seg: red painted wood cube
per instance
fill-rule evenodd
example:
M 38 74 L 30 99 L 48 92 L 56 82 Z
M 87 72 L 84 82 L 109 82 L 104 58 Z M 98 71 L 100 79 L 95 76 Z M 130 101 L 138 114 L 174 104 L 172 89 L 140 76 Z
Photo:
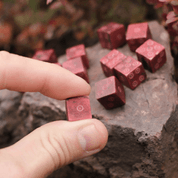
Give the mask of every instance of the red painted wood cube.
M 117 50 L 115 49 L 112 50 L 112 51 L 107 54 L 107 55 L 100 59 L 100 63 L 102 67 L 104 74 L 108 77 L 114 75 L 115 75 L 114 72 L 114 67 L 118 64 L 123 60 L 127 57 L 126 56 Z
M 142 44 L 147 40 L 151 38 L 151 34 L 148 23 L 146 22 L 142 23 L 140 23 L 130 24 L 128 27 L 126 35 L 126 39 L 131 51 L 133 51 L 133 52 Z
M 66 102 L 66 114 L 69 121 L 74 121 L 86 119 L 91 119 L 92 117 L 90 103 L 89 97 L 87 96 L 80 96 L 82 97 L 78 97 L 67 99 Z
M 116 76 L 123 84 L 131 89 L 135 89 L 138 85 L 146 79 L 146 74 L 144 69 L 142 63 L 138 61 L 130 56 L 127 57 L 127 58 L 120 63 L 114 68 Z
M 70 71 L 78 76 L 79 76 L 85 80 L 89 83 L 89 80 L 88 75 L 86 69 L 83 64 L 82 59 L 81 57 L 78 57 L 72 60 L 68 60 L 64 62 L 62 66 L 66 69 Z
M 139 61 L 141 61 L 146 69 L 151 70 L 149 71 L 154 72 L 156 71 L 164 65 L 165 62 L 166 64 L 166 54 L 164 46 L 150 39 L 149 39 L 136 50 L 136 53 Z
M 73 59 L 77 57 L 81 57 L 85 67 L 88 69 L 89 67 L 89 63 L 85 49 L 85 46 L 83 44 L 79 44 L 81 45 L 74 46 L 70 48 L 69 47 L 66 51 L 66 56 L 68 60 L 69 60 Z
M 123 24 L 120 24 L 113 22 L 110 23 L 98 29 L 97 32 L 99 39 L 100 42 L 102 47 L 104 48 L 111 49 L 115 49 L 125 44 L 126 41 L 125 36 L 125 28 Z
M 122 85 L 115 76 L 111 76 L 111 77 L 106 78 L 95 83 L 95 95 L 97 100 L 107 109 L 112 109 L 121 106 L 125 104 L 125 93 L 124 89 Z
M 57 59 L 54 49 L 48 49 L 46 50 L 40 50 L 36 51 L 36 52 L 32 58 L 35 59 L 46 62 L 55 63 L 57 63 Z

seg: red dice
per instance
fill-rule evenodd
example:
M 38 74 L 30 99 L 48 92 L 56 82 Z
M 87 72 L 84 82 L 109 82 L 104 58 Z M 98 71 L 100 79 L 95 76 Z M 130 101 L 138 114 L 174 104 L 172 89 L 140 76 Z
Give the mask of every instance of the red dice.
M 136 53 L 139 61 L 141 61 L 146 69 L 151 70 L 149 71 L 154 72 L 164 65 L 165 62 L 166 64 L 166 54 L 164 46 L 150 39 L 149 39 L 136 50 Z
M 89 66 L 89 63 L 85 49 L 85 46 L 83 44 L 79 44 L 81 45 L 74 46 L 70 48 L 69 47 L 66 51 L 66 56 L 68 60 L 69 60 L 73 59 L 77 57 L 81 57 L 84 65 L 88 70 Z
M 126 40 L 130 48 L 130 50 L 134 52 L 137 48 L 147 40 L 151 38 L 151 33 L 147 22 L 142 23 L 130 24 L 128 27 L 126 35 Z
M 36 52 L 32 58 L 35 59 L 46 62 L 55 63 L 57 63 L 57 59 L 54 49 L 49 49 L 47 50 L 42 50 L 36 51 Z
M 125 44 L 126 41 L 125 36 L 125 28 L 123 24 L 120 24 L 112 22 L 98 29 L 97 32 L 99 39 L 100 42 L 102 47 L 104 48 L 111 49 L 115 49 Z
M 70 60 L 65 61 L 62 66 L 66 69 L 70 71 L 78 76 L 79 76 L 85 80 L 89 83 L 89 80 L 88 75 L 86 69 L 83 64 L 82 59 L 81 57 L 77 57 L 77 58 Z
M 136 60 L 130 56 L 127 57 L 127 58 L 120 63 L 114 68 L 116 76 L 123 84 L 131 89 L 135 89 L 138 85 L 146 79 L 146 74 L 144 69 L 142 63 Z
M 112 50 L 112 51 L 107 54 L 107 55 L 100 59 L 100 63 L 104 73 L 107 77 L 114 75 L 114 67 L 118 64 L 123 60 L 127 57 L 126 56 L 117 50 L 115 49 Z
M 74 121 L 86 119 L 91 119 L 92 117 L 91 112 L 90 101 L 88 96 L 80 96 L 82 97 L 78 97 L 67 99 L 66 102 L 66 111 L 67 117 L 69 121 Z
M 122 85 L 117 79 L 115 76 L 111 76 L 111 77 L 106 78 L 97 82 L 95 85 L 95 91 L 96 99 L 107 109 L 112 109 L 121 106 L 125 104 L 125 93 L 124 89 Z

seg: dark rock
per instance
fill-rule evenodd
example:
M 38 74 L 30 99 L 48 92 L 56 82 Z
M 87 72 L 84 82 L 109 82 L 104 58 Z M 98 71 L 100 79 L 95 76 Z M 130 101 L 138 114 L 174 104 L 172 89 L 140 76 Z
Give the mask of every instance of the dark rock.
M 7 90 L 1 90 L 0 93 L 0 147 L 8 146 L 8 145 L 13 143 L 21 138 L 22 138 L 22 136 L 19 131 L 20 129 L 21 131 L 21 124 L 20 124 L 22 120 L 18 115 L 18 109 L 20 105 L 20 102 L 22 97 L 22 93 L 9 91 Z
M 88 71 L 92 90 L 90 96 L 91 106 L 93 117 L 102 121 L 107 127 L 109 134 L 109 139 L 105 148 L 99 153 L 93 156 L 75 162 L 51 174 L 48 178 L 69 178 L 73 177 L 86 178 L 162 178 L 171 178 L 178 177 L 178 171 L 177 167 L 178 161 L 178 117 L 177 94 L 177 85 L 173 79 L 173 59 L 170 53 L 168 34 L 161 25 L 156 22 L 150 22 L 149 24 L 153 39 L 166 47 L 167 63 L 155 73 L 151 73 L 147 70 L 147 80 L 134 90 L 131 90 L 125 87 L 126 97 L 126 105 L 112 110 L 105 110 L 103 106 L 95 99 L 95 82 L 105 78 L 100 65 L 99 60 L 110 51 L 102 48 L 99 44 L 87 49 L 88 57 L 90 61 L 90 68 Z M 20 93 L 7 91 L 0 92 L 1 110 L 0 125 L 2 133 L 1 135 L 6 139 L 0 141 L 1 147 L 14 142 L 38 127 L 48 122 L 55 120 L 66 119 L 64 101 L 55 100 L 44 96 L 39 93 L 26 93 L 22 96 Z M 130 55 L 136 59 L 136 54 L 130 51 L 127 44 L 118 50 L 126 55 Z M 59 57 L 61 63 L 66 60 L 66 56 Z M 6 136 L 6 129 L 8 124 L 11 128 Z M 8 106 L 3 103 L 12 100 Z M 4 92 L 10 93 L 5 95 Z M 9 98 L 9 95 L 14 96 Z M 15 122 L 12 126 L 10 125 Z M 10 118 L 9 120 L 5 118 Z
M 171 118 L 172 112 L 174 114 L 177 103 L 177 85 L 173 79 L 173 59 L 170 53 L 169 42 L 169 36 L 162 26 L 155 22 L 150 22 L 149 24 L 152 34 L 154 40 L 162 44 L 166 48 L 167 62 L 162 68 L 155 73 L 151 73 L 147 70 L 147 80 L 134 90 L 131 90 L 125 87 L 126 97 L 126 105 L 112 110 L 105 110 L 103 106 L 95 99 L 95 87 L 94 89 L 95 82 L 105 78 L 100 65 L 99 60 L 110 51 L 109 50 L 101 48 L 99 44 L 87 49 L 87 51 L 90 61 L 89 77 L 91 82 L 90 82 L 92 89 L 90 97 L 92 112 L 94 117 L 101 120 L 106 126 L 109 132 L 109 140 L 104 150 L 97 154 L 91 157 L 97 161 L 93 162 L 92 163 L 91 158 L 85 158 L 84 160 L 73 163 L 75 167 L 80 167 L 91 172 L 90 168 L 104 177 L 121 178 L 125 178 L 129 177 L 136 178 L 144 178 L 151 177 L 156 178 L 171 177 L 170 174 L 177 175 L 176 166 L 172 167 L 165 163 L 165 155 L 167 155 L 167 162 L 169 161 L 171 148 L 168 150 L 168 145 L 172 143 L 168 136 L 164 131 L 165 125 Z M 136 54 L 131 52 L 128 47 L 128 45 L 118 49 L 124 54 L 132 56 L 137 59 Z M 173 150 L 174 156 L 172 165 L 176 165 L 176 150 Z M 172 131 L 172 139 L 175 143 L 177 138 L 174 138 L 175 131 Z M 65 56 L 61 58 L 61 62 L 66 60 Z M 176 124 L 176 118 L 172 123 Z M 162 167 L 166 164 L 165 168 Z

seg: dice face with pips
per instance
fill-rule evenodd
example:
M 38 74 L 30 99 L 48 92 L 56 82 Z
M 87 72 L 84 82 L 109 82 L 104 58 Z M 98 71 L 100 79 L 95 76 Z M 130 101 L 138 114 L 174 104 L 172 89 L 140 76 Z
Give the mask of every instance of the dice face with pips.
M 46 62 L 55 63 L 57 63 L 57 59 L 54 49 L 50 49 L 46 50 L 40 50 L 36 51 L 32 58 L 35 59 Z
M 97 100 L 107 109 L 112 109 L 121 106 L 125 104 L 125 93 L 124 89 L 122 85 L 117 79 L 115 76 L 111 76 L 111 77 L 106 78 L 95 83 L 95 95 Z
M 66 49 L 66 56 L 68 60 L 71 60 L 77 57 L 81 57 L 84 65 L 88 70 L 89 66 L 89 63 L 86 52 L 85 48 L 86 47 L 82 44 L 74 46 L 73 47 Z
M 140 85 L 140 83 L 144 81 L 146 78 L 146 74 L 144 69 L 142 63 L 138 61 L 130 56 L 127 57 L 127 58 L 120 63 L 114 68 L 116 76 L 122 84 L 123 84 L 131 89 L 135 89 L 136 87 Z
M 90 103 L 89 97 L 87 96 L 82 96 L 80 97 L 70 98 L 66 100 L 66 112 L 68 121 L 74 121 L 87 119 L 91 119 L 92 117 Z
M 136 53 L 139 61 L 141 61 L 144 65 L 145 68 L 154 73 L 155 72 L 160 68 L 166 63 L 166 54 L 164 46 L 150 39 L 149 39 L 136 50 Z
M 108 24 L 104 26 L 103 26 L 97 30 L 97 32 L 101 46 L 104 48 L 111 49 L 115 49 L 119 47 L 124 45 L 126 41 L 125 36 L 125 26 L 123 24 L 119 24 L 114 22 L 112 22 Z
M 86 69 L 83 64 L 82 59 L 81 57 L 77 57 L 77 58 L 70 60 L 68 60 L 62 63 L 64 64 L 62 64 L 63 68 L 64 68 L 70 71 L 76 75 L 79 76 L 85 80 L 89 83 L 89 79 L 88 76 Z
M 100 63 L 103 71 L 104 73 L 107 77 L 115 75 L 114 72 L 114 67 L 118 64 L 123 60 L 127 57 L 126 56 L 117 50 L 115 49 L 114 49 L 107 54 L 107 55 L 100 59 Z
M 151 34 L 148 23 L 146 22 L 142 23 L 140 23 L 130 24 L 128 27 L 126 35 L 126 40 L 129 46 L 131 51 L 135 52 L 136 49 L 147 40 L 152 38 L 151 35 Z

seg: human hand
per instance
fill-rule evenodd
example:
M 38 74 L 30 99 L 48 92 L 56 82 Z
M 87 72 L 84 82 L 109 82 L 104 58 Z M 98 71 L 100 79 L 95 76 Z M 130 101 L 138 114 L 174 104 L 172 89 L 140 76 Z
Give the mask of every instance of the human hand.
M 76 160 L 80 159 L 98 152 L 104 147 L 107 141 L 108 135 L 106 128 L 99 120 L 93 119 L 87 119 L 73 122 L 63 121 L 58 121 L 52 122 L 40 127 L 13 145 L 9 147 L 0 150 L 0 177 L 5 178 L 40 178 L 45 177 L 55 170 Z M 61 67 L 57 65 L 43 62 L 2 51 L 0 54 L 0 89 L 7 89 L 16 91 L 31 92 L 40 92 L 49 97 L 61 100 L 71 97 L 83 95 L 88 95 L 90 92 L 90 86 L 84 80 Z

